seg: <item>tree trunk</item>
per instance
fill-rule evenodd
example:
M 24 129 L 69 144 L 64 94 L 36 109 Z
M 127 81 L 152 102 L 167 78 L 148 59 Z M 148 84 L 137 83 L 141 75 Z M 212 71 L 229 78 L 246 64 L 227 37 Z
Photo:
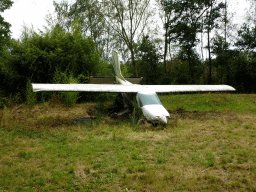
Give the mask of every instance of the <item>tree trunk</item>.
M 194 77 L 193 72 L 191 60 L 191 58 L 190 49 L 188 53 L 187 51 L 189 66 L 189 76 L 190 80 L 189 78 L 190 83 L 194 84 L 194 79 L 193 75 Z
M 134 73 L 136 77 L 138 77 L 138 73 L 135 60 L 133 47 L 132 44 L 130 48 L 131 54 L 132 64 L 134 69 Z
M 168 29 L 166 26 L 165 37 L 165 41 L 164 56 L 164 70 L 165 74 L 167 70 L 166 67 L 167 69 L 166 63 L 166 59 L 168 46 L 167 37 L 168 33 L 167 35 L 168 31 Z
M 224 30 L 225 36 L 225 42 L 226 44 L 227 36 L 227 0 L 225 0 L 225 14 L 224 18 L 225 26 L 225 32 Z
M 208 84 L 211 84 L 212 82 L 212 77 L 211 79 L 212 75 L 212 70 L 211 57 L 210 42 L 210 26 L 208 26 L 208 32 L 207 30 L 208 40 L 208 46 L 209 60 L 209 73 Z

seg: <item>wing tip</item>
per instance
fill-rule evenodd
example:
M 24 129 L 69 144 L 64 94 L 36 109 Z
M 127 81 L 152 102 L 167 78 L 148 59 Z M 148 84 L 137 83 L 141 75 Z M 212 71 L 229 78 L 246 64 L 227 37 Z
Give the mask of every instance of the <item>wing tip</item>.
M 223 85 L 227 87 L 227 91 L 235 91 L 237 90 L 233 87 L 229 85 Z

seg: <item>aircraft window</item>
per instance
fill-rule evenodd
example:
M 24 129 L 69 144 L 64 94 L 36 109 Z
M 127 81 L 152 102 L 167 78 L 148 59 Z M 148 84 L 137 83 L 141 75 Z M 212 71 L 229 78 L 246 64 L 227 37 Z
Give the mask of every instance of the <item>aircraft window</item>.
M 158 94 L 146 94 L 138 93 L 138 95 L 140 103 L 141 106 L 148 105 L 157 104 L 161 104 L 160 100 L 157 95 Z

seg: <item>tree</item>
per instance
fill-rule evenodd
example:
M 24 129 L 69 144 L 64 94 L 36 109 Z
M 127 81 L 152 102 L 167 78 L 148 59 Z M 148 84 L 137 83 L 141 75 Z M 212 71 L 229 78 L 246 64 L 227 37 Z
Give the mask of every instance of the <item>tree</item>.
M 46 20 L 51 29 L 55 28 L 57 26 L 61 28 L 61 29 L 67 31 L 68 33 L 71 27 L 71 23 L 75 20 L 69 16 L 70 8 L 69 2 L 64 0 L 59 3 L 58 3 L 55 1 L 53 1 L 53 4 L 55 9 L 56 17 L 50 14 L 48 14 Z
M 76 20 L 78 20 L 80 24 L 83 29 L 83 33 L 87 36 L 90 36 L 96 44 L 98 50 L 102 52 L 102 57 L 108 59 L 111 52 L 111 47 L 114 45 L 118 45 L 113 42 L 114 35 L 113 31 L 111 31 L 109 26 L 106 21 L 104 14 L 107 15 L 110 11 L 110 6 L 104 6 L 102 1 L 96 0 L 76 0 L 73 4 L 69 4 L 67 0 L 63 0 L 62 2 L 58 3 L 54 2 L 55 10 L 58 19 L 53 19 L 52 15 L 48 15 L 48 24 L 53 27 L 57 25 L 66 30 L 69 31 L 70 27 L 70 24 Z
M 201 19 L 205 13 L 210 7 L 210 0 L 187 0 L 181 1 L 177 0 L 173 0 L 165 4 L 166 8 L 169 12 L 173 11 L 175 15 L 168 24 L 170 28 L 169 33 L 174 35 L 170 39 L 171 41 L 180 43 L 187 56 L 189 65 L 190 76 L 190 80 L 193 84 L 195 82 L 194 73 L 194 65 L 192 60 L 192 56 L 194 52 L 193 49 L 196 45 L 198 41 L 197 34 L 202 31 L 202 26 Z
M 76 2 L 70 6 L 69 17 L 73 18 L 74 19 L 78 19 L 85 33 L 92 38 L 98 47 L 103 46 L 105 38 L 104 37 L 107 31 L 107 29 L 102 16 L 100 13 L 101 5 L 100 7 L 100 2 L 97 0 L 76 0 Z
M 205 24 L 205 28 L 207 32 L 207 46 L 209 57 L 209 71 L 208 84 L 211 84 L 212 78 L 211 80 L 212 74 L 212 69 L 211 52 L 211 40 L 210 35 L 213 29 L 218 27 L 218 22 L 217 24 L 216 20 L 221 17 L 221 9 L 225 8 L 225 4 L 221 3 L 217 4 L 216 0 L 210 0 L 210 7 L 208 11 L 206 12 L 206 16 L 204 20 Z
M 251 27 L 247 24 L 244 24 L 240 30 L 238 32 L 238 38 L 236 43 L 234 44 L 237 46 L 242 50 L 242 53 L 240 53 L 242 60 L 241 62 L 237 62 L 237 75 L 236 82 L 241 82 L 238 77 L 243 77 L 243 86 L 244 90 L 249 91 L 254 91 L 256 90 L 256 86 L 251 82 L 255 82 L 256 78 L 256 31 L 256 27 Z
M 12 39 L 12 44 L 8 47 L 9 52 L 9 56 L 6 56 L 5 67 L 7 71 L 7 75 L 4 79 L 3 83 L 6 89 L 15 92 L 23 92 L 25 86 L 28 79 L 32 82 L 43 83 L 52 83 L 54 75 L 56 71 L 71 73 L 76 79 L 80 74 L 86 77 L 90 75 L 103 75 L 98 73 L 102 67 L 102 62 L 100 58 L 100 54 L 96 49 L 95 43 L 93 41 L 90 37 L 85 37 L 82 33 L 78 23 L 71 24 L 71 32 L 67 32 L 63 30 L 58 26 L 51 30 L 45 32 L 37 33 L 29 30 L 23 31 L 23 37 L 18 41 Z
M 157 0 L 158 4 L 159 7 L 163 14 L 162 16 L 161 14 L 161 18 L 163 18 L 163 23 L 165 32 L 164 35 L 164 53 L 163 57 L 164 61 L 164 71 L 166 72 L 167 63 L 166 59 L 168 50 L 168 44 L 170 47 L 169 35 L 171 34 L 168 34 L 169 30 L 169 23 L 173 15 L 173 12 L 169 12 L 174 10 L 168 9 L 167 10 L 165 5 L 169 3 L 169 2 L 173 0 Z
M 160 67 L 159 66 L 161 57 L 157 50 L 157 49 L 154 44 L 149 38 L 149 36 L 144 36 L 140 45 L 138 48 L 138 60 L 139 58 L 138 65 L 138 71 L 139 75 L 143 76 L 144 80 L 143 80 L 145 84 L 160 84 L 161 82 L 161 77 L 163 77 L 163 75 L 161 75 Z
M 227 25 L 228 21 L 227 10 L 227 0 L 225 0 L 225 6 L 224 17 L 223 22 L 224 20 L 224 29 L 225 43 L 227 42 Z
M 241 48 L 251 52 L 251 51 L 255 51 L 256 45 L 256 27 L 250 27 L 246 24 L 244 24 L 240 30 L 238 32 L 238 39 L 235 45 Z
M 104 15 L 105 20 L 112 30 L 117 33 L 117 34 L 125 43 L 129 50 L 131 54 L 131 59 L 134 70 L 134 74 L 138 77 L 138 73 L 135 61 L 134 45 L 135 39 L 139 37 L 143 32 L 150 14 L 147 10 L 150 0 L 105 0 L 103 6 L 110 6 L 110 12 L 102 12 L 103 17 Z
M 229 59 L 233 57 L 232 55 L 232 51 L 229 48 L 230 44 L 225 41 L 225 37 L 223 38 L 222 36 L 218 36 L 214 38 L 213 43 L 213 49 L 212 53 L 215 55 L 216 55 L 215 63 L 214 64 L 217 69 L 218 73 L 218 82 L 215 82 L 221 84 L 222 84 L 231 82 L 230 81 L 230 70 Z
M 2 16 L 1 14 L 0 17 L 0 51 L 2 51 L 4 46 L 5 46 L 5 45 L 10 39 L 10 25 L 11 27 L 10 23 L 6 22 Z M 0 5 L 0 12 L 2 13 L 7 9 L 9 9 L 12 5 L 14 3 L 10 0 L 1 0 Z

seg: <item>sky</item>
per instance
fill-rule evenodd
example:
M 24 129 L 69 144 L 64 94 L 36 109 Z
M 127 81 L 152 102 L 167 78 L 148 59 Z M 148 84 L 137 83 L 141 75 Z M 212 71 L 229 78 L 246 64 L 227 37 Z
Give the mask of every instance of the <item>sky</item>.
M 6 10 L 3 14 L 3 16 L 7 22 L 11 23 L 12 27 L 11 26 L 12 36 L 13 38 L 18 39 L 20 36 L 24 25 L 31 28 L 32 24 L 35 30 L 39 29 L 43 30 L 43 26 L 46 26 L 47 24 L 45 20 L 47 14 L 50 13 L 50 14 L 54 13 L 54 11 L 53 0 L 12 0 L 15 2 L 14 3 L 10 9 Z M 234 16 L 235 16 L 234 21 L 240 23 L 244 22 L 243 18 L 246 12 L 250 7 L 249 6 L 248 0 L 247 1 L 243 0 L 228 0 L 232 2 L 229 7 L 229 9 L 233 12 Z M 61 2 L 63 0 L 54 0 L 57 2 Z M 68 1 L 71 2 L 71 0 Z
M 20 36 L 24 25 L 25 26 L 30 27 L 33 25 L 34 29 L 43 29 L 43 25 L 44 26 L 48 24 L 45 22 L 46 15 L 49 13 L 54 13 L 54 11 L 53 0 L 12 0 L 15 2 L 14 3 L 10 9 L 6 10 L 3 14 L 3 16 L 7 22 L 8 22 L 12 25 L 11 29 L 13 38 L 18 39 Z M 56 2 L 60 2 L 62 0 L 55 0 Z

